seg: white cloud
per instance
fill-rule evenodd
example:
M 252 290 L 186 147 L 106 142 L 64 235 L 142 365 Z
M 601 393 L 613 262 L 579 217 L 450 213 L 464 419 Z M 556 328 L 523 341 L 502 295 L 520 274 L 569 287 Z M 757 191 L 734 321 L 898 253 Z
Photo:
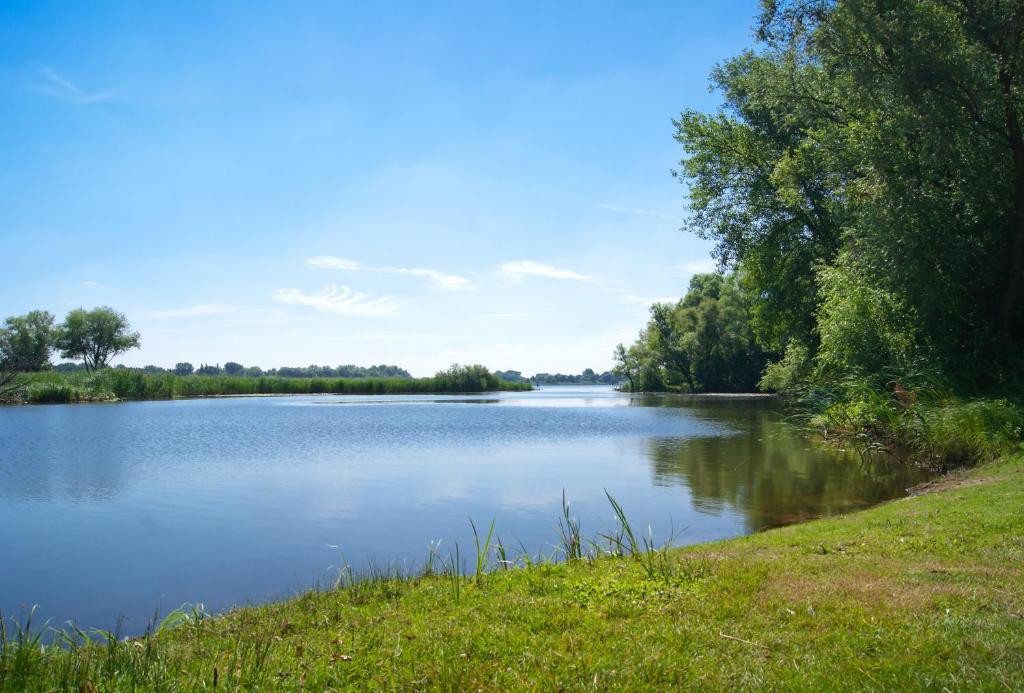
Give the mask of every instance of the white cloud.
M 83 286 L 87 288 L 99 288 L 99 283 L 95 281 L 91 280 L 86 280 L 82 282 Z
M 39 88 L 43 93 L 60 99 L 78 104 L 88 104 L 107 100 L 117 95 L 118 91 L 114 89 L 94 92 L 90 92 L 75 84 L 50 67 L 43 67 L 38 71 L 44 81 Z
M 639 208 L 627 207 L 602 203 L 595 206 L 601 209 L 617 213 L 629 214 L 652 217 L 668 221 L 674 220 L 671 216 L 660 212 Z
M 470 287 L 470 281 L 465 277 L 458 275 L 447 275 L 435 270 L 416 268 L 390 268 L 386 267 L 377 269 L 383 272 L 391 272 L 428 278 L 443 288 L 451 290 L 456 290 Z
M 296 288 L 280 289 L 274 293 L 275 300 L 286 304 L 307 306 L 323 313 L 368 317 L 380 317 L 394 314 L 399 307 L 392 297 L 387 295 L 376 297 L 369 294 L 354 291 L 344 286 L 329 285 L 319 293 L 307 294 Z
M 562 269 L 529 260 L 506 262 L 501 267 L 502 272 L 509 275 L 518 276 L 528 275 L 545 277 L 555 279 L 582 281 L 592 281 L 593 278 L 570 270 Z
M 198 304 L 183 308 L 169 309 L 149 311 L 142 314 L 143 317 L 148 318 L 163 319 L 189 317 L 196 317 L 218 315 L 233 312 L 235 308 L 227 305 L 216 303 L 208 303 L 204 304 Z
M 305 259 L 307 265 L 316 269 L 377 272 L 409 275 L 428 279 L 444 289 L 453 290 L 465 289 L 471 286 L 470 280 L 463 276 L 446 274 L 436 270 L 424 268 L 410 268 L 385 266 L 377 267 L 368 267 L 357 261 L 333 256 L 320 255 Z
M 308 266 L 319 269 L 346 270 L 358 270 L 363 269 L 362 264 L 356 261 L 338 257 L 322 255 L 308 258 L 305 261 Z

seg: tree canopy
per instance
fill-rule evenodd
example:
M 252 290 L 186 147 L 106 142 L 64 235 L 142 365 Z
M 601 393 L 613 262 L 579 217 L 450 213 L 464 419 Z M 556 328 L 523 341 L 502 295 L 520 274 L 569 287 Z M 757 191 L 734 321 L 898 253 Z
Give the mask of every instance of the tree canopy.
M 758 46 L 720 64 L 710 79 L 725 101 L 715 114 L 686 111 L 676 123 L 676 138 L 686 151 L 678 174 L 689 187 L 690 230 L 715 242 L 715 255 L 723 267 L 737 269 L 736 290 L 743 295 L 753 335 L 766 352 L 787 351 L 788 372 L 807 372 L 794 364 L 799 355 L 820 375 L 907 372 L 925 363 L 969 387 L 997 386 L 1019 369 L 1024 333 L 1024 47 L 1024 5 L 1009 1 L 977 2 L 938 0 L 886 3 L 875 0 L 765 0 L 758 25 Z M 670 324 L 667 315 L 652 315 L 653 324 Z M 674 370 L 685 374 L 686 364 L 679 361 Z
M 54 316 L 46 311 L 36 310 L 21 316 L 8 316 L 0 330 L 0 370 L 9 371 L 38 371 L 48 368 L 52 343 Z
M 725 274 L 694 274 L 685 297 L 675 304 L 655 303 L 650 310 L 651 317 L 635 343 L 627 348 L 620 344 L 616 349 L 617 372 L 629 381 L 630 389 L 646 391 L 677 388 L 692 392 L 733 392 L 754 390 L 768 355 L 757 342 L 750 324 L 749 302 L 740 288 L 739 277 Z
M 87 370 L 92 371 L 107 367 L 111 358 L 132 348 L 137 348 L 140 344 L 139 333 L 131 331 L 130 326 L 124 315 L 108 307 L 100 307 L 89 311 L 82 309 L 72 310 L 57 330 L 54 344 L 63 358 L 82 359 Z

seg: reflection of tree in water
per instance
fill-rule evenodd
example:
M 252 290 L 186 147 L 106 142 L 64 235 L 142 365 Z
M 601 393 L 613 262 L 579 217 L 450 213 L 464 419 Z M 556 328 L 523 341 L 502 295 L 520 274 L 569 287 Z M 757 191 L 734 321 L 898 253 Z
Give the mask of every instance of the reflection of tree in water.
M 781 421 L 777 403 L 763 400 L 679 398 L 644 398 L 637 401 L 639 405 L 678 407 L 688 415 L 725 424 L 736 432 L 731 435 L 687 439 L 665 438 L 652 439 L 649 444 L 649 456 L 653 465 L 654 483 L 661 485 L 685 485 L 690 491 L 697 511 L 718 514 L 728 506 L 745 515 L 748 532 L 783 525 L 815 517 L 846 512 L 902 495 L 907 488 L 927 478 L 925 471 L 883 459 L 863 461 L 857 456 L 815 447 L 813 443 L 797 436 Z

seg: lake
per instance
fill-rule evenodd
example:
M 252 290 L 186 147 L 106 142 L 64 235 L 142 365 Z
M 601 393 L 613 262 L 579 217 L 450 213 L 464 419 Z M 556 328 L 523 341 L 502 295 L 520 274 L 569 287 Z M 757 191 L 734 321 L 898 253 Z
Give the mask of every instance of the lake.
M 605 489 L 621 503 L 635 527 L 680 544 L 730 537 L 821 516 L 854 510 L 901 495 L 926 476 L 915 468 L 817 448 L 783 425 L 778 402 L 771 398 L 631 396 L 600 387 L 565 388 L 529 392 L 457 396 L 333 396 L 240 398 L 0 408 L 0 608 L 5 616 L 24 614 L 33 605 L 56 625 L 72 620 L 83 627 L 113 628 L 122 618 L 124 634 L 141 633 L 156 610 L 165 613 L 189 601 L 213 611 L 290 595 L 316 584 L 328 585 L 346 563 L 358 572 L 372 565 L 421 569 L 432 541 L 444 554 L 458 542 L 464 556 L 471 555 L 470 517 L 485 531 L 492 518 L 502 541 L 549 555 L 556 549 L 563 488 L 588 538 L 615 526 Z

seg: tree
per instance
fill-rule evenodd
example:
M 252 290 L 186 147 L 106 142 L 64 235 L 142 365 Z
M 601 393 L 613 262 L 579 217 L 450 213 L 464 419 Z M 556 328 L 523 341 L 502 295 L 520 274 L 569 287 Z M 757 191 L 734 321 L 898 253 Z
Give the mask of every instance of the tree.
M 246 368 L 241 364 L 234 362 L 229 361 L 224 364 L 223 369 L 227 375 L 238 376 L 243 374 Z
M 49 358 L 52 345 L 54 316 L 48 312 L 36 310 L 21 316 L 11 316 L 6 319 L 0 331 L 0 368 L 6 371 L 39 371 L 50 367 Z
M 670 387 L 680 387 L 692 392 L 718 391 L 723 392 L 751 391 L 756 388 L 768 355 L 758 343 L 751 328 L 748 300 L 741 289 L 737 275 L 697 274 L 691 279 L 688 293 L 677 304 L 657 303 L 651 306 L 651 318 L 633 346 L 615 350 L 622 374 L 628 377 L 632 370 L 635 381 L 631 386 L 645 390 L 661 390 Z
M 615 346 L 613 357 L 617 363 L 612 372 L 626 378 L 631 392 L 638 391 L 643 369 L 643 359 L 642 348 L 636 344 L 626 347 L 621 343 Z
M 971 386 L 998 383 L 1018 372 L 1024 348 L 1024 4 L 998 1 L 765 0 L 758 30 L 759 46 L 726 61 L 712 73 L 712 83 L 724 96 L 724 106 L 714 115 L 687 111 L 675 125 L 685 153 L 680 172 L 690 189 L 690 229 L 716 243 L 715 255 L 723 266 L 736 268 L 753 331 L 767 351 L 801 354 L 833 375 L 917 369 L 919 363 Z
M 106 368 L 112 358 L 130 349 L 140 347 L 140 335 L 136 332 L 132 332 L 125 316 L 109 307 L 99 307 L 89 311 L 80 308 L 69 312 L 64 321 L 56 330 L 55 347 L 60 351 L 62 358 L 82 359 L 88 372 Z
M 181 376 L 185 376 L 193 374 L 194 369 L 193 365 L 188 362 L 180 362 L 175 365 L 173 370 L 176 375 Z

